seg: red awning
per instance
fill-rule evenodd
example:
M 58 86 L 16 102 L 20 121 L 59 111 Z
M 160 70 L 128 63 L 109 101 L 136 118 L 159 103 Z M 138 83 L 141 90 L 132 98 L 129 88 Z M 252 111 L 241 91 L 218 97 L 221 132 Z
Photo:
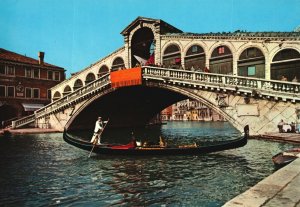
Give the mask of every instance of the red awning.
M 142 83 L 142 71 L 140 67 L 136 68 L 134 68 L 121 70 L 112 72 L 110 73 L 111 83 L 113 88 L 123 87 L 128 86 L 137 85 L 141 85 Z

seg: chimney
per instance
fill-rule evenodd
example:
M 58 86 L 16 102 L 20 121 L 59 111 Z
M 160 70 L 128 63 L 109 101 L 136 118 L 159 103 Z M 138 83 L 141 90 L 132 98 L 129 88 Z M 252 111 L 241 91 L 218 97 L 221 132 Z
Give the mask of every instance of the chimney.
M 44 64 L 44 55 L 45 53 L 40 51 L 38 54 L 39 60 L 39 64 L 42 65 Z

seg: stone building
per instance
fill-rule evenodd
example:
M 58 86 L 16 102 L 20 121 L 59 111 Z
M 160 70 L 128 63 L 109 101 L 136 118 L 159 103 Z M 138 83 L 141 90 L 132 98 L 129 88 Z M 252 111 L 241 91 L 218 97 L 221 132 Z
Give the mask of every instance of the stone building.
M 0 48 L 0 121 L 8 121 L 15 118 L 19 118 L 23 116 L 32 114 L 34 111 L 51 102 L 51 88 L 65 79 L 65 72 L 64 68 L 49 64 L 44 61 L 44 52 L 38 52 L 39 60 L 22 55 Z
M 200 102 L 194 100 L 188 99 L 181 101 L 165 109 L 161 112 L 161 119 L 164 121 L 169 121 L 167 120 L 174 121 L 225 121 L 224 117 L 223 117 L 217 113 Z

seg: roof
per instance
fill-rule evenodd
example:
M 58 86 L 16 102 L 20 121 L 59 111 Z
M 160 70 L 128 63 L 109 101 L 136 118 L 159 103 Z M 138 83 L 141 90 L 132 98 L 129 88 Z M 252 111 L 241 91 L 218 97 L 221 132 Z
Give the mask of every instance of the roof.
M 6 50 L 2 48 L 0 48 L 0 60 L 9 61 L 17 63 L 29 64 L 32 65 L 41 66 L 41 63 L 40 65 L 39 60 L 35 59 L 22 55 L 16 53 L 11 51 Z M 58 69 L 64 69 L 64 68 L 50 64 L 44 62 L 42 66 L 50 67 Z
M 161 34 L 170 33 L 181 33 L 183 32 L 179 29 L 167 23 L 160 19 L 156 19 L 143 17 L 139 16 L 124 29 L 121 33 L 122 35 L 126 35 L 128 33 L 133 29 L 139 24 L 143 22 L 157 24 L 160 26 L 160 32 Z

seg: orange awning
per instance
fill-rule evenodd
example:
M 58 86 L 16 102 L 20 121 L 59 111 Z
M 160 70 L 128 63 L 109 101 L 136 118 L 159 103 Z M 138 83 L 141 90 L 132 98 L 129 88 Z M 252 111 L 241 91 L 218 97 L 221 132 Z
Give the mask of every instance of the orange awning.
M 111 83 L 113 88 L 123 87 L 127 86 L 140 85 L 142 84 L 142 71 L 140 67 L 135 68 L 127 69 L 112 72 L 110 73 Z

